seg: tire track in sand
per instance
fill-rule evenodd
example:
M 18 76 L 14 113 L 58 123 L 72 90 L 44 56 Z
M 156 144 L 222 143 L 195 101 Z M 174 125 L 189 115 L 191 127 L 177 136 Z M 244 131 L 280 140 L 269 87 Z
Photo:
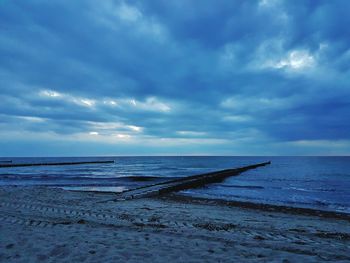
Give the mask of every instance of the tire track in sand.
M 221 231 L 229 233 L 239 232 L 250 238 L 263 241 L 275 241 L 290 242 L 302 244 L 306 244 L 311 242 L 318 245 L 328 245 L 336 247 L 341 243 L 338 239 L 332 238 L 319 238 L 311 233 L 305 234 L 286 232 L 282 233 L 276 230 L 268 232 L 261 229 L 254 229 L 238 225 L 233 225 L 229 228 L 229 224 L 206 222 L 200 224 L 196 224 L 185 222 L 162 220 L 160 218 L 154 219 L 153 215 L 146 218 L 139 218 L 133 215 L 125 213 L 122 209 L 115 213 L 107 213 L 95 212 L 88 210 L 74 208 L 70 208 L 54 205 L 50 205 L 34 202 L 4 202 L 0 202 L 0 207 L 4 208 L 7 213 L 0 216 L 0 222 L 4 222 L 12 224 L 17 224 L 29 226 L 52 227 L 56 225 L 67 225 L 82 222 L 88 222 L 109 225 L 119 226 L 128 223 L 138 227 L 168 228 L 168 230 L 181 228 L 185 230 L 193 228 L 214 232 Z M 44 217 L 46 220 L 38 220 L 36 215 L 29 216 L 24 217 L 26 210 L 40 212 L 39 217 Z

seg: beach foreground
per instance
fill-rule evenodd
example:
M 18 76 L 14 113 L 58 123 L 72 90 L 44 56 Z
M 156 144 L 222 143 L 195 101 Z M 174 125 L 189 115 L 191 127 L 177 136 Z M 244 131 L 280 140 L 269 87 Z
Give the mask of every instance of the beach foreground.
M 182 262 L 242 262 L 246 261 L 279 262 L 314 262 L 331 261 L 346 262 L 350 261 L 350 227 L 349 218 L 328 215 L 328 218 L 321 216 L 302 214 L 296 212 L 270 211 L 274 209 L 256 209 L 226 205 L 220 202 L 169 196 L 161 198 L 143 199 L 112 202 L 116 195 L 109 193 L 75 192 L 43 187 L 1 187 L 0 192 L 0 262 Z

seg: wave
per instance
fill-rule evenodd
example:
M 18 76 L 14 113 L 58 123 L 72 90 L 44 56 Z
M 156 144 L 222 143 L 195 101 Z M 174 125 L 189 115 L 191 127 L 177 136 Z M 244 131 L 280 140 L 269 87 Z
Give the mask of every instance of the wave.
M 170 177 L 152 176 L 127 176 L 125 177 L 118 177 L 121 178 L 124 180 L 137 181 L 143 182 L 144 181 L 163 181 L 179 179 L 182 177 Z
M 109 177 L 105 177 L 89 175 L 84 175 L 78 176 L 76 175 L 72 176 L 68 176 L 59 174 L 51 175 L 18 175 L 8 174 L 6 175 L 1 175 L 0 180 L 9 181 L 25 180 L 36 181 L 52 181 L 56 180 L 73 181 L 79 182 L 80 181 L 89 181 L 93 180 L 104 181 L 121 181 L 144 182 L 156 182 L 160 181 L 173 180 L 181 178 L 182 177 L 173 177 L 151 176 L 129 176 Z
M 243 185 L 220 185 L 220 187 L 233 188 L 237 188 L 252 189 L 265 189 L 265 187 L 261 186 L 244 185 Z

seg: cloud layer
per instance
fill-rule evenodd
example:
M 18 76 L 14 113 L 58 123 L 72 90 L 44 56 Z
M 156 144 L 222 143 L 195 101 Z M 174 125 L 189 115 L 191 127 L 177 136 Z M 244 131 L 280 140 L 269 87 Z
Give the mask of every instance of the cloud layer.
M 300 2 L 277 0 L 245 1 L 130 1 L 73 1 L 13 1 L 5 0 L 0 2 L 0 136 L 0 155 L 14 155 L 175 154 L 220 154 L 227 155 L 300 154 L 350 154 L 350 58 L 349 17 L 350 2 L 345 0 Z M 73 153 L 70 149 L 73 145 L 77 146 Z

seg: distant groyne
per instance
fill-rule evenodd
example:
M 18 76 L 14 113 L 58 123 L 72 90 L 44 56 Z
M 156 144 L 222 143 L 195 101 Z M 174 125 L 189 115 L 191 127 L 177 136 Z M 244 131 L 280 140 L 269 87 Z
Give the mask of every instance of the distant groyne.
M 114 163 L 114 161 L 82 161 L 80 162 L 61 162 L 43 163 L 0 163 L 0 168 L 20 167 L 35 166 L 52 166 L 71 165 L 92 164 L 97 164 Z

